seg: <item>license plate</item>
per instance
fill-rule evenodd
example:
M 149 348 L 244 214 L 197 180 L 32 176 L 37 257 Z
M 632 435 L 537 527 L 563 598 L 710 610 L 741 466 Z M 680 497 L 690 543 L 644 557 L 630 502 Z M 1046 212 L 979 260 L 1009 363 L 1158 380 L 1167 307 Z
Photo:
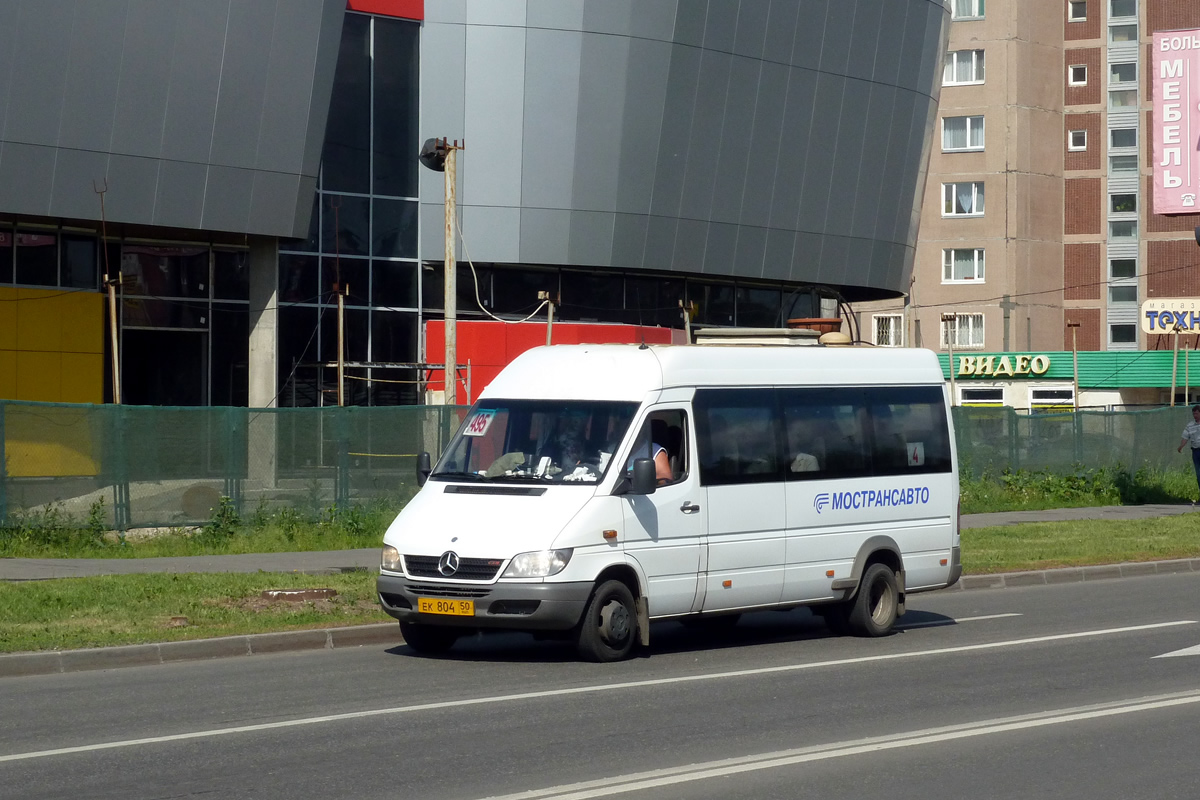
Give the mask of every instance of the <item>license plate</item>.
M 418 598 L 418 612 L 423 613 L 462 616 L 474 616 L 474 602 L 469 600 L 463 600 L 428 598 Z

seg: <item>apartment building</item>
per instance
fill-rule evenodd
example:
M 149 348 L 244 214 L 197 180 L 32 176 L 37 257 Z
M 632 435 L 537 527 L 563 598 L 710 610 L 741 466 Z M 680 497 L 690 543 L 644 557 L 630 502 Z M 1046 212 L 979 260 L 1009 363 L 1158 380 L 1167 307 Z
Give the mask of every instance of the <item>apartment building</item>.
M 1156 298 L 1200 297 L 1200 254 L 1194 234 L 1200 215 L 1189 213 L 1158 214 L 1153 207 L 1153 45 L 1156 33 L 1200 29 L 1200 4 L 1194 0 L 947 0 L 952 16 L 933 146 L 923 203 L 911 290 L 904 300 L 857 305 L 863 338 L 885 346 L 908 345 L 967 352 L 1136 351 L 1172 348 L 1175 337 L 1150 334 L 1139 323 L 1140 303 Z M 1196 347 L 1195 334 L 1183 338 L 1182 346 Z

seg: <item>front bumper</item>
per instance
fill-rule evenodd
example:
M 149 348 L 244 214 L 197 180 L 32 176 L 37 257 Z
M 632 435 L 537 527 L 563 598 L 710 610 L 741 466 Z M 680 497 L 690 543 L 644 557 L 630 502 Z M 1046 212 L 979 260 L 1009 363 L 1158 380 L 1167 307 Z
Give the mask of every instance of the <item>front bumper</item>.
M 507 583 L 485 584 L 441 583 L 384 573 L 377 577 L 377 589 L 382 609 L 401 622 L 445 625 L 457 627 L 520 630 L 567 630 L 578 624 L 594 585 L 589 582 L 554 583 Z M 474 616 L 460 616 L 417 612 L 417 597 L 429 598 L 473 600 L 475 610 Z

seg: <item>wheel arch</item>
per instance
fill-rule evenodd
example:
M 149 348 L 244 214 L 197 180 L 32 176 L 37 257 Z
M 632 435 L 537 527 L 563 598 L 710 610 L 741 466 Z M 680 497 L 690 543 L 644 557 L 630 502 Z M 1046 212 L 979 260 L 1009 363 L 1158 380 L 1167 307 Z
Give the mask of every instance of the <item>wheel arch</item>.
M 850 601 L 854 599 L 859 589 L 861 578 L 868 566 L 874 563 L 884 563 L 897 575 L 897 587 L 899 594 L 899 614 L 904 612 L 905 590 L 903 559 L 900 548 L 891 536 L 879 534 L 870 537 L 863 542 L 856 555 L 850 576 L 834 582 L 834 588 L 847 590 L 843 600 Z

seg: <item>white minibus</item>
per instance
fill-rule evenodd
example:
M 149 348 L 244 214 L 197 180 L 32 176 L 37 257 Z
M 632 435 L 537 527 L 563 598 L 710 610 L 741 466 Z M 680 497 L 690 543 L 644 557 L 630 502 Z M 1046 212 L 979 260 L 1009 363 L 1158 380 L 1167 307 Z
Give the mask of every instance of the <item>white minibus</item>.
M 605 345 L 542 346 L 520 355 L 489 384 L 433 467 L 424 453 L 417 466 L 422 487 L 386 531 L 377 588 L 383 610 L 398 620 L 406 643 L 420 654 L 446 651 L 462 635 L 493 628 L 572 638 L 584 659 L 612 662 L 649 643 L 649 622 L 667 619 L 714 626 L 733 625 L 742 612 L 810 606 L 834 632 L 876 637 L 890 632 L 910 593 L 952 586 L 960 576 L 958 473 L 947 391 L 936 356 L 929 350 L 810 346 Z

